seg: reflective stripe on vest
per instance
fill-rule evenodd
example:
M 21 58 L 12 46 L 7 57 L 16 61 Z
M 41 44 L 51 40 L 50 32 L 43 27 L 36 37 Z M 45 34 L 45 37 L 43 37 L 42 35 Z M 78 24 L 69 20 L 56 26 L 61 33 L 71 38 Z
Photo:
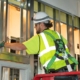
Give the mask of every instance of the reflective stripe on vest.
M 56 47 L 54 46 L 49 46 L 48 42 L 44 33 L 42 33 L 44 32 L 40 33 L 40 37 L 41 36 L 43 41 L 46 48 L 42 51 L 40 52 L 38 56 L 40 57 L 47 53 L 48 52 L 52 50 L 56 50 Z M 46 67 L 48 63 L 50 60 L 47 61 L 42 65 Z M 56 58 L 55 62 L 61 59 Z M 58 32 L 57 33 L 60 39 L 60 36 Z M 68 48 L 66 44 L 65 47 L 66 48 Z
M 50 59 L 45 62 L 46 63 L 42 65 L 45 67 L 47 67 L 48 64 L 51 59 Z M 57 58 L 56 59 L 54 62 L 59 61 L 61 59 Z

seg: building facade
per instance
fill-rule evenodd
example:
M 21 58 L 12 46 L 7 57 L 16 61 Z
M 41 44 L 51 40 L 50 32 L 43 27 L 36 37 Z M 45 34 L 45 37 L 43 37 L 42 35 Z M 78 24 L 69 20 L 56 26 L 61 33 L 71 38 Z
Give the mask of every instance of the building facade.
M 53 20 L 52 19 L 53 27 L 51 29 L 59 32 L 64 38 L 68 40 L 69 44 L 70 42 L 72 47 L 70 49 L 71 55 L 75 56 L 77 60 L 80 60 L 79 56 L 80 50 L 80 19 L 79 2 L 80 4 L 79 0 L 46 0 L 0 0 L 0 41 L 4 41 L 7 40 L 9 42 L 22 42 L 29 39 L 31 37 L 35 35 L 36 35 L 36 33 L 34 27 L 33 21 L 31 20 L 33 16 L 34 16 L 36 12 L 43 11 L 47 13 Z M 8 49 L 3 48 L 1 49 L 0 50 L 0 80 L 6 80 L 4 79 L 11 80 L 31 80 L 34 75 L 37 74 L 38 63 L 38 59 L 37 55 L 28 55 L 25 51 L 19 52 L 21 51 L 16 51 Z M 79 64 L 77 67 L 77 70 L 79 70 Z

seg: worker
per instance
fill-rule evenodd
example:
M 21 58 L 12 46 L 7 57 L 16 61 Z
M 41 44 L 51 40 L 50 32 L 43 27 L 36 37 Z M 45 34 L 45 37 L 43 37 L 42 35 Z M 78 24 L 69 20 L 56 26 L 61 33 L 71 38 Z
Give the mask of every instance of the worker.
M 53 25 L 51 21 L 52 19 L 44 12 L 37 12 L 35 16 L 34 15 L 33 20 L 34 22 L 37 35 L 34 36 L 28 40 L 22 43 L 10 43 L 4 42 L 0 43 L 0 47 L 4 47 L 9 48 L 15 50 L 27 50 L 25 51 L 29 54 L 38 54 L 38 56 L 40 60 L 40 62 L 44 69 L 45 73 L 49 73 L 62 72 L 71 71 L 75 70 L 75 66 L 77 63 L 77 62 L 74 57 L 71 56 L 69 52 L 69 50 L 67 46 L 67 41 L 64 37 L 63 39 L 63 36 L 58 33 L 57 31 L 52 30 L 48 29 L 51 28 Z

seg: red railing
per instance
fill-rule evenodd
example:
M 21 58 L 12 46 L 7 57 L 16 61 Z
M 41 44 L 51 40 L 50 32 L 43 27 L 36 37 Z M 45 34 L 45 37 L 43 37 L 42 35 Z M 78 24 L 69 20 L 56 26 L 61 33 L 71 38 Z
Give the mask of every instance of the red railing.
M 45 74 L 39 74 L 34 77 L 33 80 L 54 80 L 54 77 L 57 76 L 67 76 L 76 75 L 80 75 L 80 71 L 77 71 L 73 72 L 65 72 L 57 73 Z M 79 80 L 80 80 L 80 79 L 79 78 Z

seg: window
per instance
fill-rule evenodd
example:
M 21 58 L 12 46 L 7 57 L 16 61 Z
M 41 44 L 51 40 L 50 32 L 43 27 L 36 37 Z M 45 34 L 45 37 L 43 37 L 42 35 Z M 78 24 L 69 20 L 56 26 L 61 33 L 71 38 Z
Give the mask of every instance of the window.
M 45 11 L 52 19 L 53 17 L 53 8 L 49 7 L 50 6 L 45 6 Z
M 11 39 L 11 43 L 15 43 L 16 41 L 17 40 Z M 16 53 L 16 51 L 11 49 L 10 52 L 12 53 Z
M 72 16 L 70 14 L 68 17 L 69 25 L 72 26 Z
M 38 2 L 36 1 L 34 1 L 34 11 L 37 12 L 38 12 Z
M 62 23 L 60 23 L 61 29 L 61 34 L 67 41 L 67 25 Z
M 20 1 L 14 0 L 8 0 L 9 3 L 14 4 L 18 6 L 20 6 L 21 2 L 20 4 Z
M 41 11 L 44 11 L 45 7 L 44 9 L 44 4 L 41 3 Z
M 19 69 L 16 69 L 10 68 L 10 79 L 8 80 L 19 80 Z
M 54 20 L 51 20 L 51 21 L 53 25 L 53 26 L 49 29 L 54 30 Z
M 11 43 L 19 42 L 21 40 L 19 38 L 11 37 Z M 10 52 L 13 53 L 20 54 L 20 51 L 18 51 L 10 49 Z
M 75 28 L 74 29 L 74 46 L 75 54 L 79 54 L 79 48 L 80 50 L 79 45 L 79 29 Z M 75 37 L 76 37 L 76 38 L 75 39 Z
M 79 18 L 75 16 L 73 20 L 74 21 L 73 24 L 74 22 L 74 27 L 78 27 L 79 29 Z
M 55 10 L 56 20 L 59 20 L 59 10 Z
M 60 33 L 61 32 L 60 27 L 60 23 L 58 22 L 56 22 L 55 31 L 59 32 Z
M 60 12 L 60 21 L 66 23 L 66 14 L 64 12 Z
M 74 55 L 74 45 L 73 34 L 73 30 L 72 26 L 68 26 L 68 44 L 69 42 L 71 46 L 69 47 L 71 55 L 75 56 Z

